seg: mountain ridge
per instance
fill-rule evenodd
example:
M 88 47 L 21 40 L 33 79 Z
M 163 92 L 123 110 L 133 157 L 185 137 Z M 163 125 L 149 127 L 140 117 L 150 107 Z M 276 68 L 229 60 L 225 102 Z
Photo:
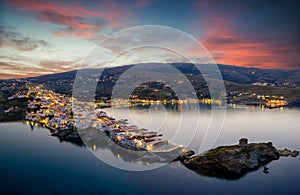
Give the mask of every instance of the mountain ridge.
M 257 82 L 272 82 L 287 81 L 294 82 L 297 86 L 300 85 L 300 68 L 284 70 L 280 69 L 269 69 L 259 68 L 245 67 L 230 65 L 217 64 L 220 71 L 224 80 L 232 82 L 239 84 L 251 84 Z M 64 77 L 69 78 L 75 77 L 78 70 L 73 70 L 69 71 L 50 74 L 24 78 L 20 78 L 17 80 L 29 80 L 33 79 L 46 80 L 52 80 L 58 78 Z M 192 66 L 195 66 L 190 63 L 168 63 L 178 69 L 185 74 L 198 74 L 199 72 L 197 68 Z M 131 65 L 118 66 L 106 68 L 107 72 L 111 72 L 114 73 L 115 71 L 119 72 L 123 70 L 127 70 L 129 68 L 139 64 L 129 64 Z M 14 80 L 13 78 L 11 79 L 0 79 L 1 80 Z

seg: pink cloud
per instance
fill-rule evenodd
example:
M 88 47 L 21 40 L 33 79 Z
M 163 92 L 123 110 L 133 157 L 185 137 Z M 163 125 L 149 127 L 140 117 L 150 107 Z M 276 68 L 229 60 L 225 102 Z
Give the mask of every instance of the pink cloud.
M 97 33 L 92 30 L 86 30 L 88 29 L 82 30 L 78 30 L 78 29 L 76 30 L 68 30 L 58 31 L 54 31 L 53 34 L 58 37 L 64 37 L 69 36 L 73 37 L 84 38 L 88 39 L 95 38 L 97 35 Z
M 105 27 L 108 28 L 118 27 L 122 19 L 128 15 L 130 15 L 130 12 L 118 3 L 114 1 L 106 1 L 101 3 L 101 7 L 96 6 L 95 10 L 88 9 L 84 7 L 77 3 L 73 2 L 68 4 L 60 2 L 50 1 L 43 2 L 36 0 L 29 1 L 23 0 L 14 0 L 7 3 L 17 8 L 28 12 L 33 15 L 39 20 L 43 22 L 49 22 L 63 26 L 52 33 L 57 36 L 73 36 L 83 38 L 90 38 L 96 36 L 99 30 Z M 100 19 L 105 22 L 99 23 L 91 22 L 90 18 Z
M 297 52 L 293 52 L 295 48 L 279 44 L 279 41 L 274 40 L 270 41 L 265 41 L 257 40 L 255 36 L 244 35 L 239 28 L 234 22 L 239 16 L 240 12 L 238 11 L 235 13 L 229 13 L 225 15 L 221 13 L 213 12 L 206 15 L 200 20 L 198 28 L 202 29 L 202 35 L 199 40 L 208 50 L 212 55 L 217 63 L 224 64 L 242 66 L 264 68 L 294 68 L 296 64 L 300 64 Z M 201 8 L 211 6 L 211 0 L 201 4 Z M 191 50 L 191 54 L 196 55 L 197 51 Z

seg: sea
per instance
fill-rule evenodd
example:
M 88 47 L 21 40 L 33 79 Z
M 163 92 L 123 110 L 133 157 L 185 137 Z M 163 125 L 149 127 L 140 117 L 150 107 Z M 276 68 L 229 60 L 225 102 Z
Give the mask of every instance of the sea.
M 125 161 L 115 148 L 84 144 L 78 144 L 64 141 L 52 136 L 47 128 L 28 124 L 24 121 L 0 123 L 0 194 L 300 194 L 300 157 L 283 157 L 268 164 L 270 174 L 263 173 L 263 167 L 235 180 L 229 180 L 201 175 L 188 169 L 178 161 L 170 161 L 154 167 L 143 169 L 134 170 L 135 164 L 138 168 L 138 160 L 127 162 L 131 164 L 130 169 L 117 164 L 111 164 L 97 155 L 102 152 L 117 161 Z M 143 128 L 160 132 L 164 138 L 193 149 L 196 153 L 200 153 L 208 147 L 236 144 L 240 138 L 245 137 L 251 142 L 272 142 L 275 147 L 279 149 L 287 148 L 300 151 L 300 108 L 277 108 L 271 109 L 254 106 L 231 106 L 226 109 L 216 109 L 217 113 L 222 112 L 221 117 L 214 118 L 210 108 L 190 106 L 174 106 L 168 107 L 160 105 L 152 105 L 150 106 L 128 106 L 116 108 L 106 108 L 105 111 L 112 116 L 128 119 L 128 123 Z M 216 132 L 210 133 L 216 127 Z M 206 135 L 213 135 L 213 139 Z M 144 162 L 144 167 L 148 164 Z

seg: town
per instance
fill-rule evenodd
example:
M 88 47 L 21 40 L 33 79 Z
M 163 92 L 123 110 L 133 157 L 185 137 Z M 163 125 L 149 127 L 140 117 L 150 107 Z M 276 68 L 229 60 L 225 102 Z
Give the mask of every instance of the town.
M 248 105 L 261 106 L 263 109 L 264 107 L 271 108 L 283 107 L 286 106 L 288 104 L 283 95 L 263 95 L 254 93 L 244 92 L 229 92 L 227 96 L 227 102 L 230 104 L 243 104 Z
M 68 140 L 73 140 L 80 139 L 79 131 L 91 128 L 95 128 L 104 132 L 117 144 L 125 148 L 132 150 L 144 150 L 148 151 L 157 150 L 158 148 L 169 149 L 177 148 L 177 145 L 161 138 L 162 134 L 158 134 L 157 132 L 142 128 L 140 129 L 134 125 L 128 125 L 127 119 L 117 120 L 109 115 L 101 109 L 96 109 L 95 103 L 89 102 L 77 102 L 74 98 L 54 92 L 50 90 L 46 90 L 40 86 L 30 87 L 25 97 L 34 97 L 28 100 L 27 110 L 25 114 L 25 120 L 29 123 L 37 123 L 41 124 L 52 131 L 52 135 Z

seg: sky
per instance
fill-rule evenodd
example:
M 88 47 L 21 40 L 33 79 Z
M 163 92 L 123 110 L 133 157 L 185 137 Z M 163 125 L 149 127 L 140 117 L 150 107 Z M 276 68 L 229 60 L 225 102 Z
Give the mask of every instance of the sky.
M 47 1 L 39 0 L 8 0 L 0 2 L 0 79 L 27 77 L 68 71 L 80 68 L 80 64 L 90 51 L 100 41 L 106 39 L 121 30 L 142 25 L 160 25 L 177 29 L 190 35 L 202 44 L 212 56 L 216 63 L 230 65 L 274 69 L 287 69 L 300 68 L 300 3 L 296 1 L 285 0 L 279 1 L 274 0 L 270 1 L 263 0 L 257 1 L 208 0 L 198 1 L 188 0 L 184 1 L 178 0 L 170 1 L 164 0 L 107 0 L 101 1 L 89 0 L 59 1 L 51 0 Z M 151 54 L 152 61 L 159 61 L 166 57 L 158 50 L 153 50 Z M 160 42 L 172 42 L 170 37 L 162 36 L 162 33 L 158 33 L 157 38 Z M 107 60 L 113 55 L 114 49 L 102 48 L 102 52 L 107 56 Z M 140 57 L 147 63 L 147 53 L 135 50 L 136 55 L 140 53 Z M 201 55 L 191 49 L 187 51 L 190 58 Z M 122 64 L 129 64 L 133 62 L 130 58 L 122 58 Z M 147 40 L 146 36 L 136 35 L 142 37 Z M 160 56 L 155 59 L 155 55 Z

